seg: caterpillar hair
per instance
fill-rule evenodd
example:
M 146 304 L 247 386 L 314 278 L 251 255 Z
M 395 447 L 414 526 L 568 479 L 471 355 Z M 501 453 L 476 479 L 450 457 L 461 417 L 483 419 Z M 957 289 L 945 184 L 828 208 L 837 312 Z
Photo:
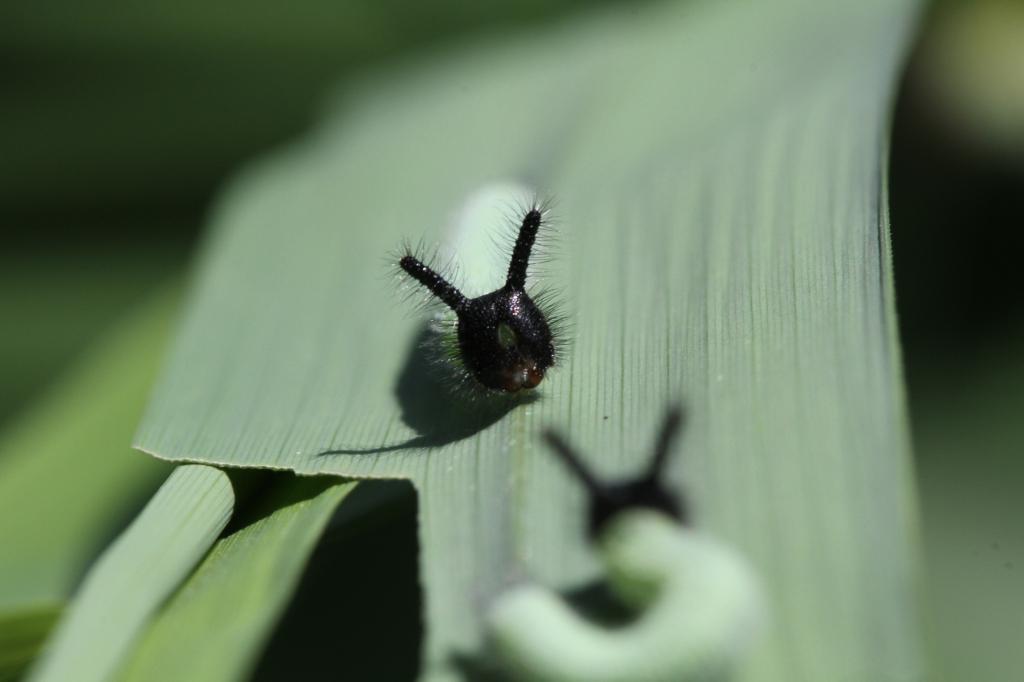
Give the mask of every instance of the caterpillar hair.
M 454 325 L 441 325 L 440 357 L 458 362 L 463 378 L 490 391 L 512 394 L 536 388 L 559 359 L 564 318 L 555 311 L 553 298 L 546 292 L 527 292 L 527 276 L 534 258 L 534 250 L 548 223 L 548 204 L 534 201 L 520 211 L 516 219 L 517 229 L 502 287 L 477 297 L 469 297 L 454 284 L 450 275 L 430 265 L 416 250 L 406 247 L 397 259 L 398 269 L 454 314 Z

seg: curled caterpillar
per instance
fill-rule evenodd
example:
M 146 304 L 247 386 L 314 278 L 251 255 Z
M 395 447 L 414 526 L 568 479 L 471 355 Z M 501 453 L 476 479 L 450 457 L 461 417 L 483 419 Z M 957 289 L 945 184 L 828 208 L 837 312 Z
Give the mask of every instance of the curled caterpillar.
M 513 393 L 536 388 L 556 361 L 557 355 L 555 334 L 541 299 L 535 301 L 526 290 L 527 271 L 538 234 L 545 224 L 545 208 L 535 203 L 523 212 L 511 256 L 504 285 L 492 292 L 473 298 L 468 297 L 444 276 L 408 250 L 398 260 L 398 267 L 451 310 L 456 315 L 454 349 L 451 354 L 459 360 L 468 374 L 484 388 L 505 393 Z
M 666 416 L 649 469 L 636 479 L 608 483 L 597 478 L 567 441 L 551 430 L 544 435 L 548 443 L 586 488 L 590 497 L 590 530 L 597 556 L 604 562 L 607 591 L 633 615 L 617 628 L 591 619 L 570 605 L 563 596 L 537 584 L 514 585 L 496 599 L 487 614 L 489 662 L 508 678 L 532 682 L 622 682 L 628 680 L 674 680 L 680 682 L 723 682 L 736 679 L 760 627 L 763 612 L 761 587 L 751 565 L 731 546 L 708 534 L 689 527 L 685 500 L 660 482 L 660 472 L 682 421 L 682 411 L 675 405 Z

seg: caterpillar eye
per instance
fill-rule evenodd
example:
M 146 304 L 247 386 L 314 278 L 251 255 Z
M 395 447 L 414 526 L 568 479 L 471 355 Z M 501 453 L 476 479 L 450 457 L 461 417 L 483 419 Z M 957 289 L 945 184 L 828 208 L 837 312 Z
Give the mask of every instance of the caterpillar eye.
M 503 322 L 498 324 L 497 329 L 497 335 L 498 343 L 503 349 L 508 350 L 517 344 L 518 339 L 516 334 L 508 324 Z

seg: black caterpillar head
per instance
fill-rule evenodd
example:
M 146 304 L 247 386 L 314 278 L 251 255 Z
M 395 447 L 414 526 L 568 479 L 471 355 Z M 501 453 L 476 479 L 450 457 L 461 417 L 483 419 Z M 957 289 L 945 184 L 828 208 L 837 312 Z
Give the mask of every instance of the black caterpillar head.
M 681 523 L 688 522 L 688 512 L 684 500 L 676 496 L 660 482 L 660 474 L 673 440 L 682 425 L 682 411 L 680 406 L 674 404 L 667 414 L 656 444 L 654 454 L 647 471 L 636 479 L 612 483 L 599 481 L 583 463 L 582 459 L 559 434 L 551 430 L 544 432 L 544 439 L 584 484 L 590 496 L 589 530 L 592 536 L 596 536 L 610 519 L 624 510 L 635 507 L 654 509 L 675 518 Z
M 474 298 L 468 298 L 441 275 L 412 255 L 404 255 L 399 261 L 400 268 L 427 289 L 457 315 L 457 340 L 459 355 L 468 372 L 486 388 L 511 393 L 537 387 L 555 361 L 555 342 L 547 317 L 525 291 L 526 278 L 531 252 L 543 220 L 543 209 L 532 206 L 523 217 L 510 261 L 505 285 L 493 292 Z

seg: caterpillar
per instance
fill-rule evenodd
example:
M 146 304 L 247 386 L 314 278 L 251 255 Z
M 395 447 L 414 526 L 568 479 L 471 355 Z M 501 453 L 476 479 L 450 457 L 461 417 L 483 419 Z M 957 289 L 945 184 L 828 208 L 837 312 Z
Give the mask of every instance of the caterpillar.
M 442 272 L 429 264 L 410 247 L 405 247 L 396 260 L 400 272 L 425 289 L 455 316 L 454 325 L 440 326 L 441 346 L 445 357 L 455 361 L 461 369 L 462 378 L 486 391 L 502 394 L 515 394 L 537 388 L 559 359 L 562 317 L 555 312 L 552 296 L 527 292 L 527 276 L 538 239 L 548 224 L 548 203 L 533 201 L 516 213 L 517 231 L 502 286 L 488 293 L 473 297 L 466 295 Z
M 657 511 L 683 525 L 690 522 L 690 514 L 685 498 L 670 491 L 661 480 L 661 473 L 673 443 L 681 428 L 683 420 L 682 406 L 674 404 L 669 407 L 657 439 L 653 455 L 645 472 L 638 477 L 626 481 L 608 482 L 599 480 L 584 463 L 583 459 L 556 430 L 549 428 L 543 432 L 543 439 L 587 490 L 590 502 L 589 517 L 589 531 L 592 537 L 597 537 L 605 527 L 615 516 L 629 509 L 641 508 Z
M 674 405 L 667 414 L 648 470 L 635 480 L 602 482 L 586 467 L 580 456 L 556 431 L 546 431 L 545 441 L 585 486 L 590 496 L 590 532 L 594 548 L 605 566 L 605 583 L 616 600 L 632 612 L 632 619 L 615 629 L 591 620 L 568 604 L 561 595 L 539 585 L 527 583 L 511 587 L 494 601 L 487 615 L 489 662 L 495 669 L 513 680 L 575 682 L 620 682 L 624 680 L 677 680 L 681 682 L 723 682 L 733 679 L 744 664 L 763 619 L 763 599 L 760 583 L 748 561 L 729 545 L 708 534 L 691 528 L 685 501 L 660 482 L 660 472 L 682 423 L 682 409 Z

